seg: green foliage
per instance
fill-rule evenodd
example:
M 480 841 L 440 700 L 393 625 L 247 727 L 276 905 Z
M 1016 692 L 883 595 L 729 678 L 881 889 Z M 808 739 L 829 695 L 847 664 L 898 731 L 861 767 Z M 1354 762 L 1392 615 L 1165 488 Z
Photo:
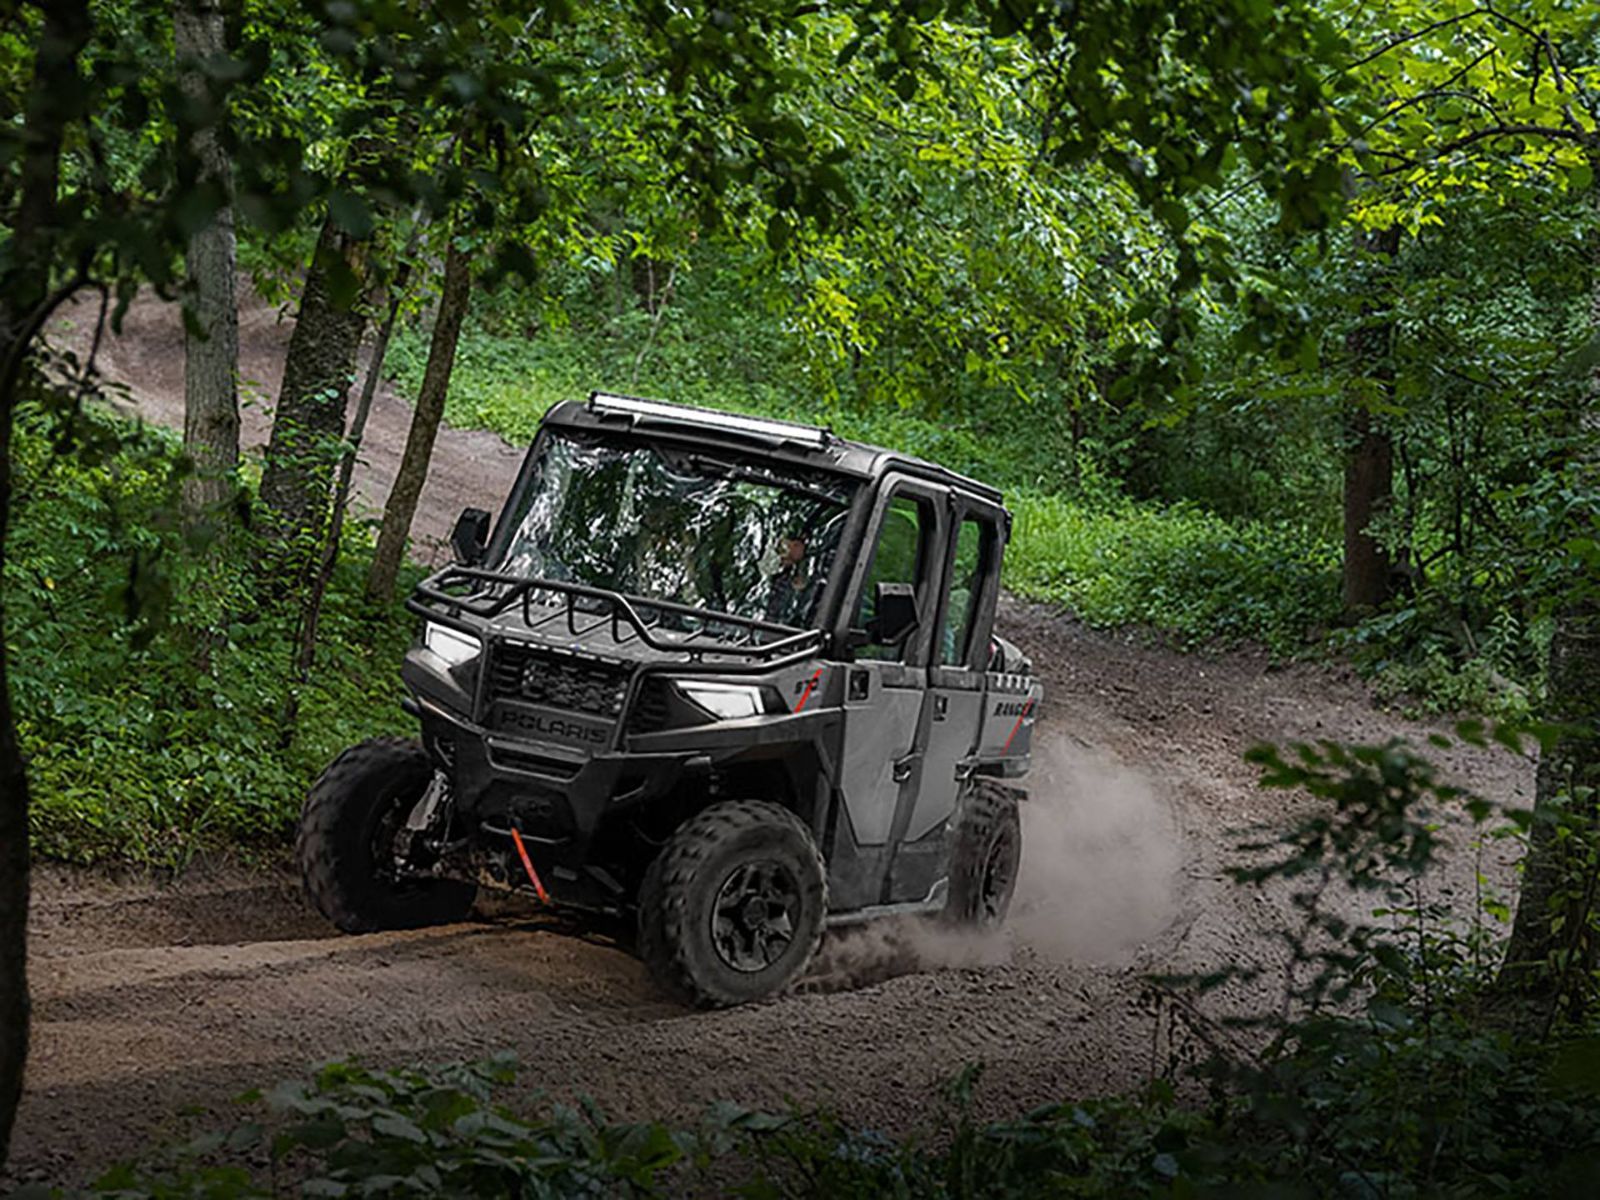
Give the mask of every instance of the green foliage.
M 1395 495 L 1370 529 L 1405 576 L 1394 603 L 1334 641 L 1388 688 L 1421 691 L 1428 703 L 1516 712 L 1537 706 L 1552 612 L 1592 593 L 1600 526 L 1582 414 L 1594 365 L 1592 281 L 1600 83 L 1592 5 L 1536 0 L 1512 11 L 1478 4 L 1144 0 L 1118 5 L 903 5 L 456 6 L 244 4 L 233 57 L 204 64 L 201 95 L 177 88 L 168 42 L 168 4 L 32 4 L 0 34 L 0 93 L 23 118 L 0 125 L 0 202 L 27 236 L 0 236 L 0 281 L 13 308 L 43 317 L 63 284 L 176 287 L 183 241 L 212 215 L 223 189 L 186 186 L 195 132 L 230 110 L 239 217 L 259 238 L 252 265 L 270 269 L 324 207 L 346 231 L 392 235 L 407 211 L 436 219 L 432 238 L 471 226 L 491 276 L 520 275 L 540 289 L 490 311 L 466 342 L 449 418 L 525 440 L 548 402 L 600 386 L 828 423 L 1003 484 L 1019 509 L 1009 583 L 1104 624 L 1147 624 L 1191 643 L 1250 637 L 1291 653 L 1336 613 L 1336 500 L 1347 413 L 1360 406 L 1396 447 Z M 718 1133 L 754 1156 L 757 1194 L 1188 1194 L 1256 1186 L 1355 1196 L 1557 1192 L 1596 1172 L 1595 1029 L 1552 1025 L 1512 1038 L 1494 1012 L 1492 927 L 1452 928 L 1413 890 L 1452 808 L 1487 817 L 1404 747 L 1320 747 L 1259 755 L 1273 784 L 1307 789 L 1324 806 L 1238 877 L 1293 888 L 1307 928 L 1285 934 L 1296 967 L 1316 968 L 1262 1056 L 1210 1061 L 1211 1107 L 1177 1107 L 1170 1087 L 1128 1101 L 1055 1106 L 996 1127 L 959 1123 L 936 1149 L 897 1143 L 823 1119 L 723 1121 Z M 291 696 L 293 627 L 280 598 L 255 595 L 248 535 L 206 561 L 171 523 L 180 465 L 170 440 L 88 418 L 70 429 L 29 409 L 13 443 L 17 510 L 4 581 L 21 731 L 40 793 L 32 832 L 49 853 L 174 864 L 206 845 L 249 845 L 286 828 L 308 777 L 337 746 L 401 722 L 391 676 L 407 621 L 356 605 L 363 539 L 352 534 L 327 607 L 317 676 Z M 471 1081 L 339 1069 L 275 1097 L 296 1119 L 274 1145 L 324 1191 L 610 1190 L 652 1186 L 689 1144 L 668 1131 L 491 1116 Z M 1593 829 L 1569 819 L 1549 834 L 1564 848 L 1560 919 L 1593 922 Z M 160 1195 L 256 1187 L 221 1167 L 148 1185 Z M 1376 926 L 1321 905 L 1333 883 L 1384 898 Z M 1374 230 L 1405 235 L 1384 264 L 1350 248 Z M 395 355 L 408 382 L 421 372 L 411 332 Z M 1376 358 L 1354 346 L 1376 324 L 1389 327 Z M 59 45 L 33 42 L 59 16 Z
M 1308 637 L 1338 612 L 1338 564 L 1332 549 L 1285 527 L 1245 521 L 1230 522 L 1190 506 L 1159 507 L 1118 501 L 1093 505 L 1067 498 L 1023 494 L 1017 501 L 1017 524 L 1007 563 L 1009 583 L 1018 593 L 1065 603 L 1093 625 L 1143 625 L 1175 634 L 1184 644 L 1251 639 L 1263 642 L 1278 653 L 1291 654 L 1305 647 Z
M 946 1085 L 945 1098 L 951 1109 L 950 1125 L 934 1143 L 894 1139 L 874 1131 L 851 1127 L 830 1115 L 796 1115 L 751 1132 L 742 1148 L 758 1165 L 758 1178 L 744 1193 L 762 1200 L 824 1196 L 870 1200 L 877 1197 L 941 1197 L 1166 1196 L 1190 1182 L 1179 1155 L 1212 1131 L 1205 1114 L 1176 1105 L 1171 1087 L 1158 1081 L 1141 1096 L 1049 1104 L 1016 1118 L 985 1124 L 971 1116 L 972 1093 L 981 1081 L 981 1068 L 974 1065 Z
M 1304 922 L 1283 937 L 1297 968 L 1288 984 L 1284 1017 L 1259 1016 L 1256 1023 L 1274 1034 L 1266 1054 L 1254 1061 L 1213 1055 L 1204 1072 L 1231 1096 L 1237 1136 L 1278 1148 L 1279 1170 L 1305 1181 L 1316 1192 L 1336 1187 L 1393 1196 L 1566 1194 L 1600 1167 L 1594 1016 L 1567 1025 L 1524 1007 L 1525 995 L 1499 976 L 1508 908 L 1480 882 L 1479 903 L 1465 917 L 1427 898 L 1426 880 L 1446 846 L 1475 826 L 1481 837 L 1522 839 L 1533 824 L 1527 811 L 1509 810 L 1445 782 L 1424 756 L 1399 743 L 1355 747 L 1326 742 L 1289 748 L 1260 747 L 1249 756 L 1263 768 L 1262 786 L 1306 790 L 1314 802 L 1296 826 L 1244 847 L 1250 857 L 1231 872 L 1241 883 L 1289 885 Z M 1492 741 L 1520 750 L 1531 733 L 1549 749 L 1554 728 L 1462 721 L 1456 739 L 1480 747 Z M 1562 978 L 1564 964 L 1552 961 L 1534 992 L 1588 983 Z M 1362 917 L 1340 902 L 1341 891 L 1379 902 Z M 1435 734 L 1432 745 L 1447 750 L 1452 740 Z M 1596 917 L 1591 893 L 1585 920 Z
M 79 448 L 58 453 L 63 426 L 37 409 L 20 413 L 13 447 L 17 494 L 5 579 L 14 699 L 35 788 L 31 827 L 41 853 L 77 862 L 112 859 L 175 867 L 202 849 L 281 848 L 309 783 L 339 749 L 374 733 L 408 731 L 398 705 L 397 666 L 413 625 L 401 610 L 370 614 L 359 597 L 369 547 L 363 533 L 351 533 L 323 615 L 321 650 L 314 676 L 299 692 L 299 716 L 293 727 L 283 727 L 294 650 L 294 613 L 259 592 L 247 534 L 238 535 L 223 552 L 188 547 L 176 524 L 176 489 L 183 470 L 175 436 L 89 412 L 72 429 Z
M 1183 1172 L 1177 1154 L 1208 1129 L 1207 1118 L 1174 1105 L 1171 1089 L 1157 1085 L 1146 1098 L 1049 1105 L 1021 1118 L 985 1126 L 973 1122 L 969 1110 L 978 1068 L 968 1070 L 946 1088 L 953 1117 L 948 1147 L 938 1149 L 849 1126 L 824 1114 L 769 1115 L 716 1104 L 693 1131 L 656 1123 L 614 1124 L 590 1103 L 576 1110 L 559 1104 L 530 1118 L 493 1103 L 493 1091 L 512 1082 L 512 1059 L 503 1056 L 485 1063 L 383 1072 L 348 1063 L 329 1063 L 307 1082 L 287 1082 L 243 1099 L 266 1106 L 264 1117 L 200 1136 L 153 1163 L 113 1167 L 86 1192 L 44 1194 L 148 1200 L 199 1196 L 245 1200 L 288 1194 L 283 1179 L 301 1196 L 551 1197 L 734 1194 L 752 1197 L 962 1197 L 1056 1195 L 1165 1195 Z M 270 1181 L 240 1164 L 265 1158 L 271 1165 Z
M 1249 408 L 1261 422 L 1263 457 L 1288 451 L 1284 480 L 1313 478 L 1295 466 L 1310 449 L 1328 466 L 1327 449 L 1348 447 L 1339 414 L 1360 404 L 1395 449 L 1394 499 L 1370 529 L 1397 565 L 1399 592 L 1387 609 L 1340 641 L 1389 697 L 1408 692 L 1427 706 L 1515 713 L 1539 705 L 1550 610 L 1591 574 L 1566 547 L 1584 537 L 1563 463 L 1585 451 L 1571 438 L 1593 363 L 1583 351 L 1593 337 L 1594 157 L 1600 125 L 1593 11 L 1541 1 L 1510 8 L 1466 4 L 1340 4 L 1337 17 L 1352 43 L 1331 117 L 1339 134 L 1329 146 L 1354 185 L 1343 231 L 1325 243 L 1282 239 L 1247 202 L 1221 215 L 1280 312 L 1294 310 L 1303 332 L 1298 347 L 1259 341 L 1249 309 L 1211 313 L 1195 346 L 1208 378 L 1205 400 L 1178 438 L 1192 430 L 1203 455 L 1234 412 Z M 1211 504 L 1217 461 L 1208 453 L 1189 469 L 1161 462 L 1157 484 Z M 1359 354 L 1351 339 L 1376 324 L 1390 326 L 1379 357 Z M 1338 479 L 1324 475 L 1317 508 L 1336 519 Z M 1398 248 L 1379 262 L 1361 248 L 1386 232 Z M 1303 441 L 1307 418 L 1316 419 L 1322 431 Z
M 1542 617 L 1525 628 L 1511 607 L 1501 609 L 1477 636 L 1452 613 L 1437 610 L 1437 593 L 1432 591 L 1332 636 L 1332 644 L 1345 653 L 1362 672 L 1370 676 L 1379 699 L 1432 712 L 1470 712 L 1508 719 L 1531 717 L 1541 697 L 1543 665 L 1551 632 L 1551 620 Z
M 287 1194 L 232 1162 L 265 1158 L 272 1163 L 274 1178 L 286 1174 L 298 1196 L 602 1197 L 662 1194 L 657 1185 L 695 1150 L 695 1139 L 655 1123 L 623 1125 L 606 1122 L 591 1105 L 580 1111 L 558 1105 L 539 1120 L 520 1119 L 492 1101 L 492 1090 L 513 1080 L 513 1060 L 504 1056 L 486 1062 L 433 1069 L 373 1070 L 349 1063 L 328 1063 L 307 1082 L 287 1082 L 245 1100 L 264 1103 L 266 1121 L 244 1121 L 229 1131 L 204 1135 L 178 1148 L 164 1164 L 146 1167 L 122 1166 L 105 1173 L 85 1195 L 157 1200 L 173 1197 L 254 1198 Z

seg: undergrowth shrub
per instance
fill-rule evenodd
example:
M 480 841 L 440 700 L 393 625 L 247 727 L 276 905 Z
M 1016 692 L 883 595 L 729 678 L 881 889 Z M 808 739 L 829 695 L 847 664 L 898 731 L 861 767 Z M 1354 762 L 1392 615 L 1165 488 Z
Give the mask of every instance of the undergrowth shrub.
M 84 1194 L 31 1187 L 17 1195 L 99 1195 L 131 1200 L 184 1197 L 244 1200 L 274 1196 L 395 1196 L 568 1198 L 652 1194 L 658 1181 L 697 1152 L 697 1138 L 657 1123 L 610 1124 L 592 1107 L 554 1106 L 541 1118 L 520 1118 L 493 1101 L 492 1092 L 513 1080 L 512 1060 L 504 1055 L 485 1062 L 424 1069 L 376 1070 L 349 1063 L 325 1064 L 307 1081 L 290 1081 L 240 1098 L 259 1111 L 231 1128 L 204 1134 L 141 1166 L 113 1167 Z M 242 1164 L 267 1162 L 265 1173 Z
M 1525 621 L 1511 608 L 1502 609 L 1476 636 L 1435 591 L 1426 591 L 1333 636 L 1330 643 L 1371 680 L 1379 699 L 1428 712 L 1470 712 L 1507 720 L 1529 717 L 1543 699 L 1543 670 L 1554 622 L 1547 616 Z
M 88 435 L 100 449 L 56 454 L 57 426 L 38 412 L 22 412 L 14 441 L 16 504 L 5 575 L 11 682 L 33 789 L 32 823 L 36 846 L 45 856 L 81 862 L 107 858 L 172 868 L 204 849 L 279 849 L 289 835 L 308 784 L 340 748 L 374 734 L 408 730 L 398 704 L 398 665 L 415 623 L 396 605 L 380 613 L 369 612 L 361 595 L 370 540 L 362 529 L 350 532 L 324 610 L 315 671 L 299 694 L 298 717 L 286 728 L 283 717 L 291 690 L 295 604 L 260 595 L 248 532 L 222 547 L 189 547 L 176 523 L 181 451 L 176 434 L 90 413 Z
M 1255 638 L 1283 655 L 1303 648 L 1311 634 L 1338 614 L 1338 559 L 1332 547 L 1307 541 L 1292 530 L 1255 523 L 1232 522 L 1183 505 L 1161 508 L 1114 500 L 1088 504 L 1070 497 L 1024 493 L 1015 499 L 1016 527 L 1006 562 L 1008 584 L 1021 595 L 1062 603 L 1096 626 L 1143 625 L 1174 634 L 1184 645 Z

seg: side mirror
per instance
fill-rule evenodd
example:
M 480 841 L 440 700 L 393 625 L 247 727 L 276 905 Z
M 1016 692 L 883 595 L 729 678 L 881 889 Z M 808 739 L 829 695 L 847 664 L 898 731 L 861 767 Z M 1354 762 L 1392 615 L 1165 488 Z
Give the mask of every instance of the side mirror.
M 450 542 L 456 561 L 464 566 L 474 566 L 481 562 L 484 556 L 490 531 L 490 514 L 480 508 L 468 507 L 460 515 L 452 531 Z
M 918 626 L 917 604 L 914 586 L 908 583 L 878 582 L 874 597 L 874 616 L 868 628 L 874 644 L 899 646 Z

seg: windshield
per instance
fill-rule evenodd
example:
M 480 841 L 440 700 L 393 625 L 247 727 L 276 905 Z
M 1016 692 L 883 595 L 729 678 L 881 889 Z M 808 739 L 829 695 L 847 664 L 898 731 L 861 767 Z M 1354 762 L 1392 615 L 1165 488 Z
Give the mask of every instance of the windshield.
M 843 530 L 852 488 L 843 479 L 820 472 L 777 471 L 747 462 L 618 441 L 583 439 L 549 430 L 537 457 L 498 570 L 521 577 L 563 581 L 795 627 L 809 627 Z

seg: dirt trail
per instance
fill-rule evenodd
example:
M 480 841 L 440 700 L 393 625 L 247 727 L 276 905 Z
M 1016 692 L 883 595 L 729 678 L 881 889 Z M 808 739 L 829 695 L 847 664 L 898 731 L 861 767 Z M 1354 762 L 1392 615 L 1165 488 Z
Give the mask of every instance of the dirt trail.
M 496 510 L 514 481 L 523 452 L 489 432 L 442 427 L 413 527 L 414 557 L 429 563 L 445 561 L 449 533 L 461 509 L 471 504 Z M 148 421 L 182 430 L 184 417 L 183 332 L 176 305 L 164 303 L 146 290 L 133 302 L 124 318 L 122 336 L 106 336 L 96 360 L 101 375 L 123 387 L 133 413 Z M 273 407 L 280 385 L 293 316 L 262 300 L 241 277 L 240 348 L 242 444 L 247 454 L 261 452 L 270 434 Z M 355 516 L 379 517 L 404 451 L 413 409 L 387 382 L 376 393 L 355 476 Z M 52 330 L 52 338 L 83 355 L 88 343 L 86 324 L 96 317 L 96 304 L 83 299 Z M 363 350 L 360 375 L 363 379 L 368 355 Z
M 1239 889 L 1221 878 L 1239 830 L 1256 821 L 1284 821 L 1292 801 L 1257 790 L 1241 753 L 1259 739 L 1422 740 L 1431 728 L 1377 711 L 1354 678 L 1318 667 L 1275 670 L 1257 653 L 1197 658 L 1095 631 L 1042 608 L 1007 601 L 1001 626 L 1032 654 L 1049 690 L 1026 824 L 1024 878 L 1008 931 L 989 943 L 943 938 L 897 927 L 832 938 L 803 990 L 770 1003 L 707 1015 L 663 1002 L 635 959 L 597 935 L 566 930 L 548 915 L 508 910 L 469 924 L 414 933 L 337 937 L 307 909 L 288 875 L 217 871 L 165 885 L 46 868 L 38 880 L 33 920 L 34 1044 L 11 1178 L 76 1179 L 154 1139 L 175 1136 L 231 1111 L 229 1097 L 340 1055 L 381 1063 L 461 1059 L 510 1047 L 522 1060 L 521 1088 L 561 1097 L 589 1094 L 615 1115 L 691 1118 L 714 1098 L 758 1106 L 819 1102 L 855 1121 L 893 1132 L 925 1125 L 936 1085 L 971 1061 L 986 1062 L 977 1104 L 985 1114 L 1013 1113 L 1052 1098 L 1137 1086 L 1151 1070 L 1153 1019 L 1140 1005 L 1141 977 L 1149 971 L 1209 970 L 1230 963 L 1283 964 L 1275 934 L 1293 919 L 1285 893 Z M 424 528 L 441 535 L 462 503 L 493 506 L 515 466 L 515 452 L 484 435 L 444 430 L 423 504 Z M 138 405 L 158 421 L 181 416 L 181 355 L 171 317 L 142 300 L 106 357 L 113 376 L 132 380 Z M 1530 800 L 1532 764 L 1502 751 L 1455 750 L 1439 756 L 1452 777 L 1500 800 Z M 387 392 L 375 417 L 363 495 L 381 496 L 405 436 L 406 405 Z M 275 382 L 287 330 L 253 309 L 247 325 L 247 371 Z M 1464 846 L 1432 884 L 1441 896 L 1471 898 L 1476 868 L 1506 878 L 1508 849 L 1494 848 L 1480 864 Z M 1261 982 L 1213 997 L 1219 1011 L 1270 1002 L 1279 984 L 1270 972 Z M 259 443 L 264 423 L 258 412 L 249 423 Z

